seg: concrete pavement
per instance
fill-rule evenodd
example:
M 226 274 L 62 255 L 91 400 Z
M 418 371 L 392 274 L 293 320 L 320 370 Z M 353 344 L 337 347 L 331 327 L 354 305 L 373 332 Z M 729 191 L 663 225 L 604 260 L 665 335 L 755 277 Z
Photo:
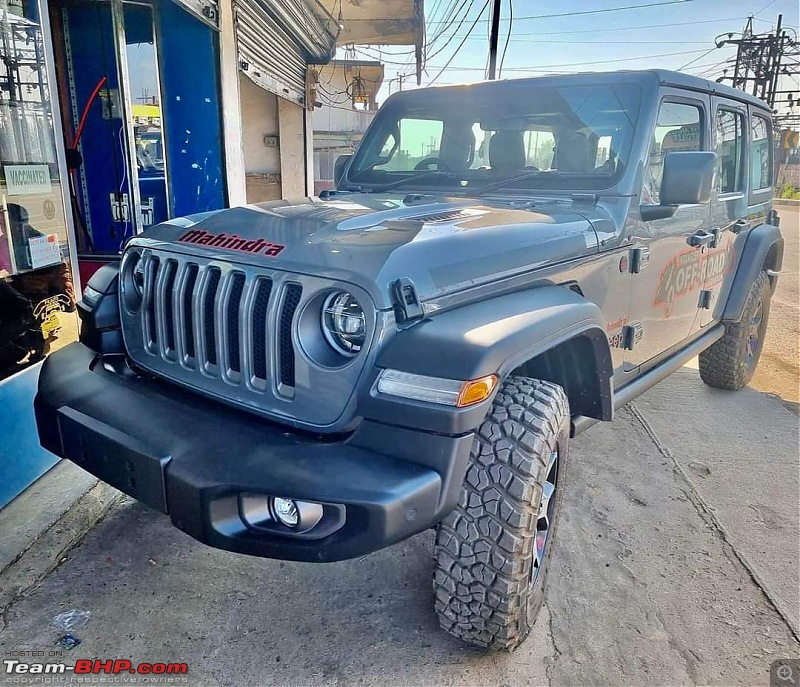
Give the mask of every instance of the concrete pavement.
M 129 658 L 134 661 L 187 661 L 192 684 L 227 685 L 276 684 L 487 685 L 552 684 L 767 684 L 770 661 L 800 653 L 791 625 L 797 623 L 797 418 L 777 400 L 750 390 L 728 395 L 706 389 L 688 367 L 623 410 L 613 425 L 599 424 L 575 440 L 546 604 L 530 640 L 514 654 L 483 655 L 440 632 L 431 606 L 432 532 L 361 559 L 326 565 L 284 563 L 233 555 L 207 548 L 171 527 L 165 518 L 127 499 L 117 506 L 30 595 L 4 611 L 0 635 L 0 657 L 13 650 L 51 649 L 59 633 L 47 624 L 53 615 L 70 607 L 90 610 L 93 616 L 85 629 L 76 632 L 83 642 L 67 658 Z

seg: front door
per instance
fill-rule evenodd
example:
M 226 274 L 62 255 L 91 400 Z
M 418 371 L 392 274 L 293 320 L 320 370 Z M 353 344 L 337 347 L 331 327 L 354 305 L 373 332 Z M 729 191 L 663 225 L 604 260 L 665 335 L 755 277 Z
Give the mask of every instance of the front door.
M 702 246 L 691 245 L 709 229 L 709 209 L 707 205 L 680 206 L 672 217 L 641 223 L 636 227 L 633 238 L 633 261 L 639 270 L 633 277 L 625 342 L 625 366 L 631 369 L 646 363 L 661 353 L 679 345 L 689 337 L 696 320 L 698 301 L 703 282 Z M 646 179 L 641 198 L 643 203 L 658 204 L 664 154 L 674 151 L 702 151 L 708 138 L 708 100 L 688 98 L 678 94 L 666 93 L 661 102 L 651 148 Z

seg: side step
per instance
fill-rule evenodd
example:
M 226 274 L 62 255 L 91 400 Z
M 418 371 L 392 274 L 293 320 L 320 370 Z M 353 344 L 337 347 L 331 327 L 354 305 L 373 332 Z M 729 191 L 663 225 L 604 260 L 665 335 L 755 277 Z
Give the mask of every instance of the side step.
M 720 324 L 701 336 L 672 356 L 624 386 L 614 393 L 614 409 L 617 410 L 674 372 L 722 337 L 726 331 L 724 325 Z M 572 436 L 576 436 L 600 421 L 595 418 L 584 416 L 575 416 L 572 420 Z

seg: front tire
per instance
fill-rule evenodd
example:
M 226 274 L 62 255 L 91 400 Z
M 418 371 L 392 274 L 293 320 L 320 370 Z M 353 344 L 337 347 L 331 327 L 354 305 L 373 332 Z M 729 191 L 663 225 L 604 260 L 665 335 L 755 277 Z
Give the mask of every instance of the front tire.
M 751 286 L 741 321 L 727 325 L 724 336 L 699 355 L 699 370 L 702 381 L 712 387 L 730 390 L 738 390 L 746 386 L 752 378 L 761 354 L 768 319 L 771 293 L 769 278 L 762 270 Z
M 464 641 L 492 650 L 514 650 L 529 634 L 543 601 L 545 583 L 561 504 L 570 433 L 570 417 L 568 401 L 562 387 L 548 382 L 521 377 L 510 377 L 499 390 L 489 413 L 477 432 L 458 505 L 437 527 L 434 580 L 435 606 L 442 628 Z

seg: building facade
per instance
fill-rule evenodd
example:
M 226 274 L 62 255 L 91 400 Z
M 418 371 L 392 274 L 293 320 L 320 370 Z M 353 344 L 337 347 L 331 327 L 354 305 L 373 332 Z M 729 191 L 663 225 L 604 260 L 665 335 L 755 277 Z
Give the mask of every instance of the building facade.
M 0 508 L 56 460 L 39 448 L 31 411 L 39 364 L 50 351 L 77 339 L 75 306 L 83 284 L 100 265 L 117 259 L 128 237 L 167 219 L 245 203 L 313 194 L 313 133 L 314 73 L 332 58 L 341 41 L 368 43 L 412 42 L 420 49 L 423 23 L 422 0 L 325 0 L 0 0 L 0 400 L 4 412 L 0 416 Z
M 378 110 L 377 95 L 383 83 L 384 69 L 380 62 L 364 60 L 334 60 L 314 71 L 318 106 L 314 109 L 312 118 L 314 133 L 314 193 L 334 187 L 334 168 L 336 159 L 341 155 L 353 153 Z

